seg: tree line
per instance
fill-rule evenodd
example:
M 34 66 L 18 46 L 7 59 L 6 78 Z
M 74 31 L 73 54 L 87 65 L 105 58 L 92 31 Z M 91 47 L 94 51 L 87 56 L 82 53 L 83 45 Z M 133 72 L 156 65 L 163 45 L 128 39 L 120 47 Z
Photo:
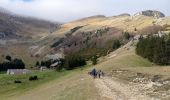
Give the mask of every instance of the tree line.
M 44 66 L 50 69 L 63 70 L 61 69 L 71 70 L 77 67 L 80 67 L 86 65 L 86 59 L 82 56 L 78 54 L 74 53 L 72 54 L 67 55 L 63 60 L 62 58 L 55 60 L 50 59 L 45 61 L 40 61 L 42 62 L 37 61 L 35 66 L 39 67 Z M 59 63 L 55 66 L 50 66 L 55 63 Z
M 143 57 L 148 59 L 150 61 L 159 65 L 170 65 L 170 34 L 168 35 L 166 35 L 162 37 L 156 36 L 151 35 L 146 38 L 141 38 L 137 44 L 136 51 L 137 54 Z
M 6 56 L 6 59 L 7 61 L 0 63 L 0 71 L 7 71 L 9 69 L 24 69 L 25 68 L 25 64 L 22 60 L 17 58 L 13 59 L 12 60 L 11 56 Z

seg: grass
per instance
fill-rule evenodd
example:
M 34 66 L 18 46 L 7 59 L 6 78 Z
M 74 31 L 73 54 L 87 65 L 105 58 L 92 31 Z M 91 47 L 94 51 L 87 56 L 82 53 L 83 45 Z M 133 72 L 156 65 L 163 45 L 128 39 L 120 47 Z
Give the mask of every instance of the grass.
M 93 83 L 93 78 L 89 77 L 87 74 L 88 71 L 91 66 L 91 63 L 87 63 L 89 64 L 87 65 L 82 68 L 77 68 L 73 70 L 69 71 L 57 72 L 53 71 L 45 72 L 36 72 L 30 75 L 39 75 L 37 76 L 41 79 L 40 80 L 31 82 L 27 80 L 29 75 L 10 76 L 3 74 L 0 76 L 0 80 L 3 81 L 3 78 L 5 82 L 3 85 L 4 86 L 6 85 L 4 84 L 8 82 L 9 82 L 10 78 L 15 79 L 19 78 L 19 79 L 23 81 L 23 83 L 19 84 L 10 83 L 9 86 L 9 92 L 5 87 L 0 87 L 0 92 L 0 96 L 2 100 L 6 100 L 10 99 L 14 100 L 49 100 L 47 99 L 54 100 L 79 100 L 81 97 L 81 100 L 96 100 L 94 99 L 99 97 L 98 96 L 97 91 Z M 1 89 L 4 89 L 4 91 L 2 90 Z M 14 89 L 11 88 L 14 87 Z
M 22 75 L 12 75 L 0 74 L 0 94 L 1 98 L 3 96 L 11 96 L 19 93 L 19 94 L 34 88 L 34 87 L 38 87 L 37 86 L 45 83 L 60 77 L 68 74 L 68 71 L 59 72 L 53 71 L 48 71 L 42 72 L 36 71 L 30 74 Z M 38 80 L 34 81 L 29 81 L 29 76 L 33 76 L 36 75 L 38 76 Z M 23 83 L 14 83 L 15 80 L 19 80 Z
M 31 74 L 32 75 L 36 75 L 40 78 L 39 79 L 38 81 L 33 81 L 31 82 L 27 80 L 30 75 L 21 75 L 15 76 L 8 75 L 2 74 L 0 76 L 0 97 L 5 100 L 9 99 L 16 100 L 68 100 L 98 100 L 99 96 L 95 87 L 93 78 L 89 77 L 87 73 L 91 68 L 91 64 L 89 61 L 88 65 L 83 68 L 78 68 L 70 71 L 58 72 L 53 71 L 41 72 L 35 72 Z M 168 73 L 170 72 L 170 68 L 168 72 L 167 69 L 162 69 L 163 68 L 157 67 L 153 67 L 151 66 L 155 66 L 147 60 L 135 54 L 134 50 L 133 49 L 127 50 L 122 48 L 122 52 L 120 49 L 118 52 L 114 52 L 118 55 L 117 56 L 112 58 L 107 59 L 101 62 L 95 66 L 97 69 L 101 69 L 105 71 L 106 72 L 110 72 L 112 69 L 117 68 L 128 68 L 129 70 L 133 70 L 139 72 L 147 72 L 145 73 L 157 72 L 156 74 L 160 72 L 162 73 L 166 70 L 167 72 Z M 20 84 L 15 84 L 12 82 L 16 79 L 20 80 L 24 82 Z
M 138 67 L 136 66 L 141 67 L 149 67 L 153 66 L 151 62 L 148 61 L 148 60 L 141 57 L 135 54 L 131 54 L 133 55 L 128 55 L 124 57 L 122 57 L 122 58 L 117 60 L 117 63 L 121 64 L 127 67 Z
M 52 81 L 56 80 L 63 77 L 64 76 L 70 76 L 74 75 L 70 73 L 77 73 L 90 67 L 91 66 L 91 62 L 87 62 L 87 65 L 80 68 L 77 68 L 73 70 L 67 71 L 63 71 L 59 72 L 51 70 L 47 71 L 42 71 L 44 72 L 38 71 L 32 71 L 34 72 L 30 74 L 20 75 L 8 75 L 4 72 L 1 72 L 0 75 L 0 96 L 1 98 L 5 98 L 13 96 L 24 93 L 24 92 L 29 91 L 37 87 L 47 83 L 47 84 Z M 36 75 L 38 76 L 38 80 L 33 81 L 29 81 L 29 76 L 33 76 Z M 14 83 L 15 80 L 18 80 L 22 82 L 23 83 Z
M 127 49 L 123 47 L 119 49 L 115 51 L 113 51 L 115 52 L 110 55 L 113 56 L 111 55 L 116 55 L 115 57 L 111 58 L 109 57 L 108 59 L 107 57 L 105 61 L 101 63 L 96 66 L 97 67 L 103 70 L 108 72 L 109 70 L 109 72 L 114 69 L 124 68 L 127 69 L 127 68 L 130 69 L 128 68 L 135 69 L 142 69 L 140 68 L 144 69 L 143 68 L 145 69 L 150 68 L 154 66 L 156 66 L 156 65 L 148 61 L 148 60 L 141 57 L 135 54 L 135 48 L 133 47 L 129 48 L 131 49 Z M 128 45 L 124 46 L 127 47 L 131 47 Z
M 58 86 L 60 85 L 55 86 L 59 88 L 60 89 L 56 90 L 56 94 L 52 97 L 52 100 L 95 100 L 96 97 L 97 99 L 97 91 L 93 83 L 93 78 L 89 78 L 89 77 L 86 72 L 85 70 L 83 71 L 79 71 L 77 72 L 73 75 L 71 75 L 65 79 L 61 80 L 61 84 L 65 85 L 61 87 Z
M 80 76 L 70 76 L 65 82 L 69 81 L 69 85 L 65 83 L 66 88 L 65 86 L 64 90 L 62 89 L 58 90 L 58 91 L 52 99 L 57 100 L 80 100 L 81 97 L 81 100 L 90 100 L 97 99 L 98 94 L 96 92 L 95 87 L 92 80 L 83 75 L 83 73 L 75 72 L 78 74 L 75 74 Z M 109 72 L 111 72 L 109 71 L 115 68 L 113 67 L 122 68 L 128 68 L 130 67 L 135 68 L 139 68 L 139 72 L 141 68 L 145 68 L 146 71 L 148 67 L 149 68 L 152 68 L 153 65 L 147 60 L 135 54 L 134 50 L 132 51 L 126 51 L 124 51 L 128 53 L 123 54 L 125 53 L 123 53 L 119 55 L 115 58 L 111 59 L 107 59 L 106 61 L 100 63 L 95 66 L 97 69 L 101 69 L 106 71 Z M 84 80 L 81 80 L 82 79 Z M 60 91 L 61 90 L 63 91 Z
M 6 72 L 5 71 L 1 71 L 0 74 L 5 74 Z

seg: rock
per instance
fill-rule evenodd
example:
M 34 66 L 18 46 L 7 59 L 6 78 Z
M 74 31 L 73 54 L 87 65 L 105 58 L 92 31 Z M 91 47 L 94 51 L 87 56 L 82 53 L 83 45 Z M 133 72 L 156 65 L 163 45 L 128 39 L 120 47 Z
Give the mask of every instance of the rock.
M 155 17 L 158 18 L 165 17 L 165 16 L 162 12 L 153 10 L 145 10 L 147 11 L 142 11 L 135 14 L 134 16 L 144 15 L 145 16 Z
M 158 87 L 162 86 L 163 84 L 159 82 L 153 82 L 153 86 L 154 85 Z
M 140 78 L 144 78 L 146 76 L 142 73 L 138 73 L 140 72 L 136 73 L 136 76 Z
M 150 80 L 153 82 L 155 82 L 160 81 L 160 80 L 162 76 L 160 75 L 154 75 L 152 79 Z
M 164 86 L 165 85 L 170 83 L 170 81 L 163 81 Z

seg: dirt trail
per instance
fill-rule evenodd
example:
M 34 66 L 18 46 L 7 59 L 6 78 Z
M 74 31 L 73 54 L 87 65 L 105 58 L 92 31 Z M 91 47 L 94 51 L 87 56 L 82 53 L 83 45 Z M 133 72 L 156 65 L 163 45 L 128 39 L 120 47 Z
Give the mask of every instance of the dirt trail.
M 156 100 L 153 98 L 151 98 L 146 95 L 135 86 L 134 86 L 131 84 L 126 84 L 122 82 L 119 82 L 118 80 L 107 77 L 106 77 L 102 79 L 95 79 L 95 84 L 98 89 L 99 95 L 100 93 L 101 98 L 103 98 L 103 100 Z

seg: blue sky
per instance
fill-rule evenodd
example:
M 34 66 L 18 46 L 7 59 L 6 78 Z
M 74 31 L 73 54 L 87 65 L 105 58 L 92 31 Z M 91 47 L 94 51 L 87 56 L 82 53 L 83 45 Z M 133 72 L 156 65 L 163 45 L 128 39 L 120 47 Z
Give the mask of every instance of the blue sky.
M 66 22 L 74 20 L 85 17 L 96 15 L 101 15 L 112 16 L 117 15 L 123 13 L 129 13 L 133 15 L 135 13 L 139 11 L 148 10 L 157 10 L 163 12 L 165 15 L 170 16 L 170 6 L 167 4 L 170 4 L 170 0 L 0 0 L 0 6 L 18 14 L 22 14 L 23 15 L 36 17 L 49 20 L 62 22 Z

